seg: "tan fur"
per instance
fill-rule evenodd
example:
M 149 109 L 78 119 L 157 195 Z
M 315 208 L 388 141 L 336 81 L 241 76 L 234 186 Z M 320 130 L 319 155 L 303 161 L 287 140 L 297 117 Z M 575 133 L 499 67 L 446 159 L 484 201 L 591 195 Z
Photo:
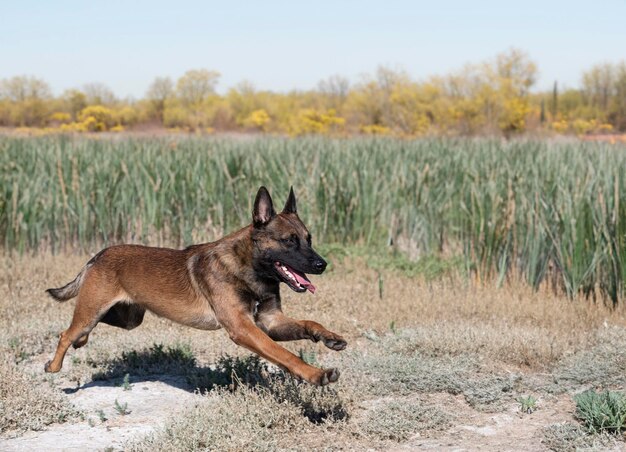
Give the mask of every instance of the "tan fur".
M 45 365 L 46 372 L 58 372 L 61 368 L 68 346 L 81 347 L 87 343 L 89 334 L 99 321 L 130 330 L 141 323 L 145 310 L 187 326 L 207 330 L 225 328 L 232 340 L 307 381 L 321 386 L 337 380 L 339 373 L 336 369 L 319 369 L 309 365 L 273 341 L 302 339 L 321 340 L 330 348 L 341 351 L 347 345 L 342 337 L 327 330 L 316 322 L 291 319 L 282 313 L 277 281 L 273 283 L 259 277 L 253 265 L 253 254 L 272 247 L 280 247 L 279 237 L 296 233 L 304 239 L 308 232 L 295 213 L 281 213 L 276 216 L 257 240 L 253 240 L 255 226 L 251 225 L 215 242 L 197 245 L 181 250 L 130 245 L 113 246 L 105 249 L 92 259 L 73 282 L 60 289 L 50 289 L 49 293 L 77 292 L 78 298 L 70 327 L 61 334 L 54 358 Z

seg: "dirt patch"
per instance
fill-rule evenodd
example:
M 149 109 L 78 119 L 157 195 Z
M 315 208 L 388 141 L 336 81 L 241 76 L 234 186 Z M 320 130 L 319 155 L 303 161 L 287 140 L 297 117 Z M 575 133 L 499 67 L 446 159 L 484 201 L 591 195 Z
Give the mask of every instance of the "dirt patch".
M 461 451 L 466 450 L 496 451 L 509 450 L 549 450 L 542 442 L 544 426 L 556 423 L 572 421 L 573 417 L 574 407 L 571 397 L 564 396 L 541 399 L 538 409 L 531 414 L 521 412 L 518 404 L 510 404 L 504 412 L 492 414 L 471 411 L 456 399 L 456 403 L 452 403 L 457 413 L 463 413 L 466 420 L 447 430 L 440 438 L 434 439 L 417 438 L 400 446 L 394 450 L 428 449 Z
M 110 382 L 93 382 L 79 388 L 69 387 L 62 388 L 67 398 L 81 413 L 84 420 L 74 423 L 56 424 L 44 431 L 27 433 L 20 437 L 0 439 L 0 449 L 4 451 L 63 450 L 123 449 L 125 443 L 142 438 L 163 427 L 168 419 L 192 407 L 198 397 L 190 391 L 182 377 L 164 377 L 159 380 L 130 381 L 131 389 L 127 390 Z M 115 400 L 120 407 L 125 406 L 129 413 L 122 415 L 115 407 Z

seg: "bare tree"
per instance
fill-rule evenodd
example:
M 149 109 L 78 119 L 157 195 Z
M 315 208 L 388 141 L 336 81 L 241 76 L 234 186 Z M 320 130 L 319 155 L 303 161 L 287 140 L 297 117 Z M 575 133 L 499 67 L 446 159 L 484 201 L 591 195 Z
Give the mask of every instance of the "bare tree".
M 209 95 L 214 93 L 220 76 L 219 72 L 203 69 L 187 71 L 182 77 L 178 79 L 176 86 L 176 94 L 183 104 L 188 107 L 197 108 Z
M 350 89 L 350 83 L 348 79 L 339 75 L 334 75 L 318 82 L 318 91 L 327 98 L 331 108 L 339 110 L 346 100 Z
M 112 90 L 105 84 L 96 82 L 97 83 L 90 83 L 83 86 L 83 91 L 86 97 L 88 105 L 110 105 L 116 103 L 116 97 Z
M 538 74 L 537 66 L 529 57 L 527 53 L 521 50 L 513 48 L 506 52 L 499 54 L 496 58 L 496 67 L 497 75 L 502 79 L 507 80 L 511 83 L 513 88 L 517 91 L 519 96 L 526 96 L 531 88 L 536 82 Z
M 593 68 L 583 74 L 582 84 L 584 93 L 591 105 L 596 106 L 606 112 L 608 108 L 610 99 L 612 95 L 612 91 L 614 79 L 614 69 L 612 65 L 607 63 L 594 66 Z
M 0 82 L 0 99 L 6 99 L 12 104 L 11 107 L 13 119 L 12 120 L 15 124 L 23 126 L 40 126 L 45 124 L 49 111 L 49 107 L 48 102 L 52 96 L 50 87 L 44 80 L 30 76 L 16 76 Z
M 16 102 L 22 102 L 28 100 L 45 100 L 51 98 L 51 91 L 49 85 L 44 80 L 31 76 L 16 76 L 9 79 L 3 80 L 0 84 L 0 97 Z
M 174 94 L 174 88 L 172 80 L 168 77 L 156 77 L 146 92 L 146 98 L 150 101 L 156 117 L 163 123 L 163 116 L 165 108 L 165 102 Z

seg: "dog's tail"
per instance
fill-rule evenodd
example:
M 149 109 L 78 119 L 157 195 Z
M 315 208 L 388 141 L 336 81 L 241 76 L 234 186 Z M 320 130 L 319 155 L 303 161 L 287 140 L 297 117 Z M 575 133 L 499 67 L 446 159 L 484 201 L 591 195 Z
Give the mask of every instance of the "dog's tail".
M 60 302 L 66 301 L 74 297 L 78 294 L 80 288 L 83 282 L 86 271 L 90 265 L 86 265 L 76 277 L 74 280 L 62 287 L 58 288 L 50 288 L 45 291 L 51 296 L 51 297 Z

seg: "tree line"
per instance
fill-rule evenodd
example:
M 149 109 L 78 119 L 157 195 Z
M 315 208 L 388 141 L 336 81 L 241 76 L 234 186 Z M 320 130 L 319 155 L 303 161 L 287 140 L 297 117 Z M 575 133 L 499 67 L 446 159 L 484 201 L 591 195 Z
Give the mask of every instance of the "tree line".
M 521 50 L 511 49 L 486 61 L 467 65 L 450 74 L 417 80 L 405 71 L 382 67 L 355 83 L 338 75 L 320 81 L 315 89 L 282 93 L 256 89 L 252 83 L 242 82 L 221 95 L 216 92 L 220 77 L 218 72 L 205 69 L 190 70 L 176 80 L 166 77 L 155 77 L 142 99 L 120 99 L 105 84 L 93 83 L 54 96 L 50 86 L 42 79 L 31 76 L 18 76 L 0 80 L 0 128 L 40 128 L 46 131 L 79 132 L 117 131 L 154 127 L 197 132 L 230 131 L 263 132 L 294 135 L 311 134 L 374 134 L 398 136 L 512 134 L 530 131 L 548 131 L 581 135 L 626 131 L 626 62 L 606 63 L 593 66 L 582 74 L 580 87 L 561 89 L 556 81 L 551 91 L 533 91 L 538 75 L 537 65 Z

